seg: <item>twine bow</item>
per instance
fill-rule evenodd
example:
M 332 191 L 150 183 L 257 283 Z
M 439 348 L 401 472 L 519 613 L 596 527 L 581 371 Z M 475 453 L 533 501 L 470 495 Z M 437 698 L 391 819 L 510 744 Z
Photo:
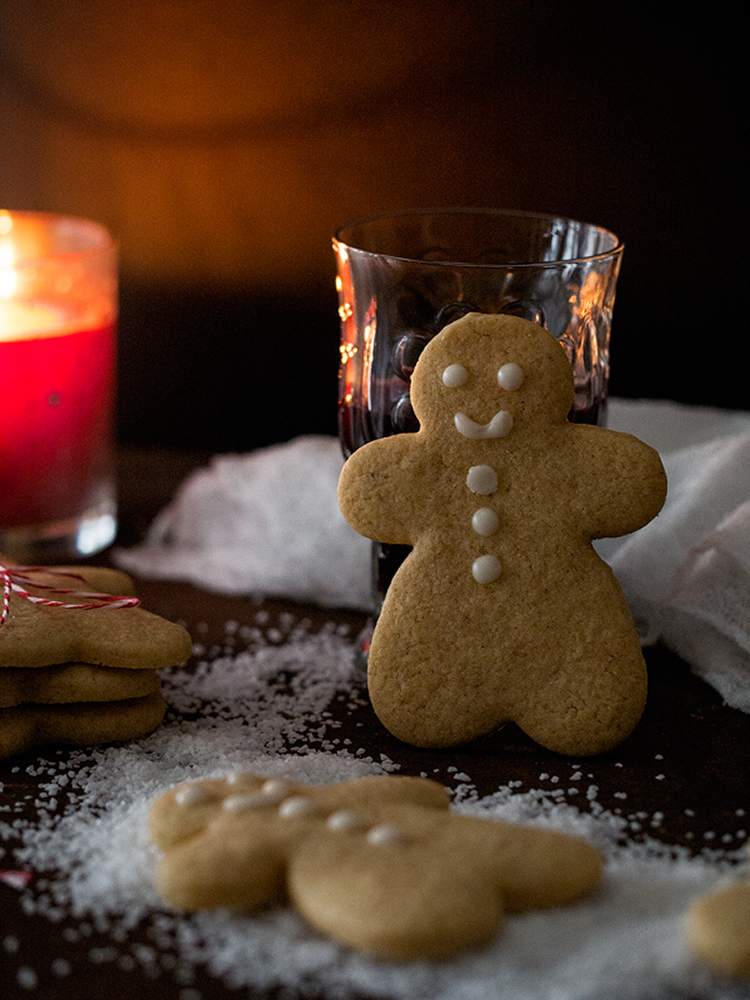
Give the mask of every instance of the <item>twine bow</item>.
M 67 571 L 57 570 L 46 567 L 34 567 L 21 566 L 7 567 L 0 564 L 0 577 L 3 587 L 2 608 L 0 612 L 0 627 L 8 618 L 11 592 L 36 604 L 74 610 L 87 610 L 105 608 L 115 609 L 138 606 L 140 602 L 137 597 L 125 597 L 96 592 L 59 588 L 49 584 L 40 583 L 32 579 L 30 574 L 42 572 L 80 581 L 85 583 L 85 577 Z M 84 603 L 70 603 L 32 594 L 25 588 L 29 586 L 58 595 L 74 595 L 79 598 L 90 599 Z

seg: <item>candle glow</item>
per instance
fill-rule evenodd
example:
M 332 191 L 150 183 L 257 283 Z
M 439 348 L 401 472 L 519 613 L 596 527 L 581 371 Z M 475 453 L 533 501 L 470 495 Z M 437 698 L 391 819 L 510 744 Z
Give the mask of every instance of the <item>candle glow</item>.
M 57 311 L 42 305 L 29 305 L 19 302 L 0 299 L 0 342 L 24 339 L 34 337 L 46 337 L 54 334 L 55 329 L 61 325 L 61 317 Z

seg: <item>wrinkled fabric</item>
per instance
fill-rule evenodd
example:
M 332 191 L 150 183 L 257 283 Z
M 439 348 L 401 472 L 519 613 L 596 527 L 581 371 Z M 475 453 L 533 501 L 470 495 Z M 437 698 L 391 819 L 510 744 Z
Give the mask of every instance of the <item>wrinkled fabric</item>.
M 615 401 L 609 425 L 635 434 L 659 449 L 669 480 L 668 498 L 660 515 L 645 527 L 624 539 L 604 540 L 595 547 L 610 563 L 626 595 L 644 644 L 662 641 L 690 664 L 691 668 L 717 689 L 728 704 L 750 713 L 750 413 L 727 412 L 659 403 Z
M 644 645 L 662 641 L 682 657 L 732 705 L 750 713 L 750 412 L 727 411 L 656 401 L 611 400 L 608 421 L 610 428 L 635 434 L 660 452 L 669 480 L 668 498 L 660 515 L 641 530 L 623 539 L 606 539 L 596 543 L 597 552 L 610 563 L 628 599 Z M 168 507 L 156 519 L 143 546 L 115 554 L 120 566 L 143 576 L 186 580 L 219 592 L 260 594 L 341 607 L 371 609 L 370 542 L 353 532 L 338 511 L 336 487 L 343 460 L 336 438 L 311 435 L 245 455 L 219 456 L 187 478 Z

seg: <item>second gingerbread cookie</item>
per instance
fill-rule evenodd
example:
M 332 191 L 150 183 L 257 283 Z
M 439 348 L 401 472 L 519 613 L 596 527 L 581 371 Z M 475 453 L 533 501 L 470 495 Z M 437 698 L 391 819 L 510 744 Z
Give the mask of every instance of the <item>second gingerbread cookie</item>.
M 394 736 L 418 746 L 448 746 L 472 740 L 512 721 L 544 747 L 566 754 L 596 754 L 617 745 L 634 729 L 646 699 L 646 669 L 628 605 L 609 567 L 596 555 L 590 540 L 627 534 L 656 516 L 666 497 L 666 478 L 658 453 L 630 435 L 568 421 L 574 391 L 571 368 L 560 344 L 540 326 L 512 316 L 471 314 L 445 328 L 425 349 L 414 371 L 410 395 L 421 430 L 374 441 L 357 450 L 346 462 L 338 487 L 342 514 L 358 532 L 374 540 L 414 547 L 389 586 L 373 637 L 368 664 L 368 689 L 376 713 Z

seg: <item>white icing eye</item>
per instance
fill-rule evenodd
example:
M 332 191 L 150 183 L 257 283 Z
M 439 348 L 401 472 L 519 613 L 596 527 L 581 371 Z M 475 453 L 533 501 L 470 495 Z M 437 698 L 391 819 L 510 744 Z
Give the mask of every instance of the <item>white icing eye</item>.
M 496 472 L 490 465 L 479 465 L 470 467 L 466 479 L 466 485 L 470 491 L 476 494 L 485 495 L 490 494 L 496 491 L 498 487 L 498 477 Z
M 498 559 L 493 555 L 483 555 L 475 560 L 472 566 L 472 574 L 474 578 L 478 583 L 483 584 L 491 583 L 498 579 L 501 574 L 501 565 Z
M 263 783 L 260 790 L 232 795 L 225 798 L 222 804 L 223 808 L 230 811 L 259 808 L 271 805 L 277 804 L 289 796 L 289 786 L 283 781 L 276 779 L 268 779 Z
M 495 533 L 498 529 L 499 525 L 499 519 L 495 511 L 486 507 L 477 509 L 472 518 L 472 526 L 476 533 L 482 536 L 488 536 Z
M 459 387 L 465 384 L 468 380 L 469 374 L 466 368 L 459 364 L 451 364 L 444 370 L 442 378 L 444 385 L 451 388 L 455 387 Z
M 498 372 L 497 379 L 499 384 L 502 388 L 510 391 L 518 389 L 522 384 L 524 380 L 524 373 L 520 366 L 514 363 L 507 363 L 500 368 Z

